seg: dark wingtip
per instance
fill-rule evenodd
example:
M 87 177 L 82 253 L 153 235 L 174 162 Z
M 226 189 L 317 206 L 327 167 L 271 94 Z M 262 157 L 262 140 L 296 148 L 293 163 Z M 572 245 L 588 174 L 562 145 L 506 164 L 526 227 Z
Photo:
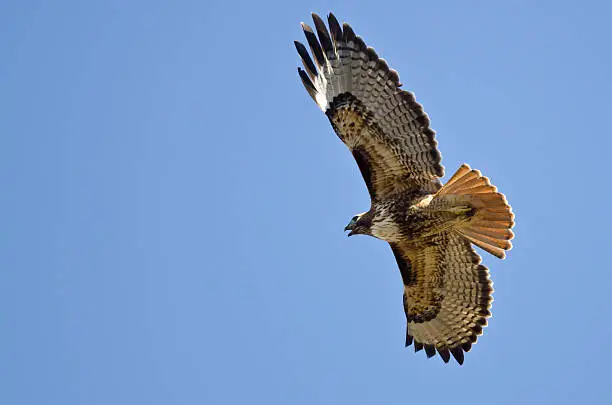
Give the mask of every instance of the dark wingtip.
M 297 51 L 301 58 L 305 68 L 307 70 L 310 77 L 313 78 L 317 76 L 317 69 L 314 64 L 306 48 L 303 44 L 298 41 L 293 41 Z
M 415 352 L 417 352 L 423 349 L 423 344 L 415 340 L 414 343 L 414 348 Z
M 356 37 L 356 36 L 354 32 L 348 23 L 343 23 L 342 27 L 343 35 L 343 40 L 346 42 L 354 41 Z
M 462 347 L 458 346 L 451 349 L 450 350 L 451 353 L 460 366 L 461 365 L 462 365 L 464 361 L 464 353 L 462 349 Z
M 366 54 L 370 61 L 376 61 L 378 60 L 378 56 L 375 50 L 371 47 L 367 47 L 366 50 Z M 365 46 L 365 43 L 364 44 Z
M 323 66 L 325 63 L 325 58 L 320 44 L 313 30 L 310 26 L 303 22 L 302 21 L 301 25 L 308 43 L 309 43 L 312 53 L 319 67 Z
M 328 23 L 330 30 L 332 38 L 336 47 L 338 47 L 338 45 L 342 40 L 343 35 L 341 27 L 338 21 L 331 11 L 328 15 Z
M 316 94 L 317 92 L 315 87 L 309 77 L 306 73 L 305 71 L 298 67 L 298 73 L 301 79 L 304 86 L 309 94 L 313 99 L 316 103 Z
M 405 347 L 407 347 L 411 345 L 413 341 L 413 337 L 407 332 L 406 334 L 406 338 Z
M 399 74 L 396 70 L 392 69 L 389 69 L 389 77 L 398 87 L 401 85 L 399 81 Z
M 427 357 L 428 358 L 435 356 L 436 351 L 434 346 L 433 345 L 425 344 L 424 347 Z
M 312 13 L 312 16 L 320 43 L 322 47 L 326 54 L 334 53 L 334 45 L 332 44 L 332 40 L 325 24 L 321 18 L 315 13 Z
M 450 353 L 448 349 L 437 349 L 438 353 L 445 363 L 448 363 L 450 359 Z
M 314 91 L 316 91 L 316 89 L 314 85 L 309 78 L 304 70 L 299 67 L 297 69 L 300 76 L 305 82 L 306 87 L 310 90 L 311 89 Z

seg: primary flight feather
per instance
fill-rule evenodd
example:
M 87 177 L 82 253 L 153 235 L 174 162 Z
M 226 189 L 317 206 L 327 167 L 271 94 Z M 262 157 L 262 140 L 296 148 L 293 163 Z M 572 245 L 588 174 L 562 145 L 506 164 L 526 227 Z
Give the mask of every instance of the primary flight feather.
M 415 352 L 424 349 L 428 358 L 438 353 L 446 363 L 453 356 L 460 365 L 464 362 L 464 355 L 476 341 L 489 317 L 493 290 L 488 271 L 473 248 L 473 244 L 502 259 L 510 248 L 514 215 L 504 196 L 478 171 L 463 164 L 444 186 L 439 182 L 444 173 L 434 131 L 429 126 L 429 119 L 412 93 L 401 90 L 398 73 L 394 70 L 345 23 L 341 26 L 332 13 L 328 17 L 329 30 L 321 18 L 313 13 L 315 30 L 306 24 L 302 25 L 310 51 L 300 42 L 294 41 L 305 70 L 298 68 L 299 75 L 308 93 L 327 116 L 335 132 L 351 151 L 363 176 L 371 198 L 370 211 L 354 216 L 345 229 L 354 234 L 370 235 L 388 242 L 396 259 L 404 285 L 404 308 L 407 320 L 406 346 L 414 344 Z

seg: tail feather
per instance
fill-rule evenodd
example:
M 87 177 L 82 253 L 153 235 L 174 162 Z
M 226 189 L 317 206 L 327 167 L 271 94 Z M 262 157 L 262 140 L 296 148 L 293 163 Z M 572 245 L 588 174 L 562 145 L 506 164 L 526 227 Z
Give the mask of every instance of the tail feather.
M 485 220 L 480 218 L 478 219 L 472 219 L 471 222 L 472 226 L 477 227 L 487 228 L 500 229 L 507 229 L 513 226 L 513 221 L 495 221 Z
M 490 184 L 489 179 L 483 176 L 480 171 L 471 169 L 468 165 L 464 163 L 437 194 L 435 198 L 443 198 L 455 202 L 460 205 L 467 204 L 475 210 L 468 220 L 458 223 L 455 230 L 476 245 L 488 252 L 500 258 L 505 258 L 505 250 L 510 250 L 512 246 L 510 240 L 515 236 L 511 230 L 514 224 L 514 214 L 504 195 L 498 192 L 496 187 Z
M 468 164 L 463 164 L 448 181 L 445 186 L 449 186 L 451 185 L 460 178 L 464 176 L 465 174 L 471 170 Z
M 465 192 L 474 188 L 486 186 L 489 186 L 483 182 L 483 177 L 476 177 L 480 175 L 480 173 L 476 171 L 475 175 L 471 173 L 465 176 L 461 179 L 451 186 L 452 187 L 450 192 L 457 192 L 458 190 L 462 190 Z
M 463 164 L 445 185 L 444 190 L 440 190 L 440 194 L 452 194 L 459 190 L 463 189 L 465 190 L 481 186 L 491 186 L 486 178 L 481 177 L 481 173 L 477 170 L 472 170 L 467 164 Z
M 487 210 L 483 210 L 480 214 L 479 219 L 490 221 L 504 221 L 508 222 L 509 221 L 512 225 L 509 227 L 513 226 L 514 220 L 513 222 L 514 216 L 512 213 L 508 213 L 507 210 L 505 212 L 500 210 L 498 211 Z
M 474 244 L 479 247 L 491 254 L 501 259 L 505 258 L 505 253 L 503 249 L 498 247 L 493 246 L 487 243 L 486 243 L 479 238 L 478 239 L 464 234 L 463 236 L 464 236 Z
M 483 228 L 465 227 L 459 231 L 465 236 L 469 236 L 482 242 L 485 244 L 498 247 L 507 250 L 512 247 L 511 242 L 507 238 L 513 236 L 512 234 L 508 235 L 501 235 L 501 237 L 487 235 L 486 232 L 482 232 Z
M 473 194 L 484 194 L 497 191 L 496 187 L 491 185 L 480 185 L 470 189 L 470 193 Z
M 481 195 L 477 195 L 476 198 L 481 198 L 481 201 L 490 201 L 493 205 L 487 205 L 483 208 L 483 212 L 498 213 L 507 212 L 507 203 L 500 201 L 498 197 L 492 196 L 485 194 Z
M 471 228 L 476 233 L 494 238 L 503 240 L 508 241 L 512 239 L 514 235 L 510 229 L 506 228 L 491 228 L 487 226 L 477 226 L 473 224 Z

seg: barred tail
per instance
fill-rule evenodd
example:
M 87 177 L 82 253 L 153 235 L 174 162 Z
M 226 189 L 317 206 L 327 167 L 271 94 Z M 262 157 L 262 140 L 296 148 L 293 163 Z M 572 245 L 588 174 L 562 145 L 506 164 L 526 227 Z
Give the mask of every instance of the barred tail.
M 467 164 L 463 164 L 445 185 L 438 192 L 436 196 L 456 197 L 457 202 L 466 203 L 475 210 L 470 219 L 457 225 L 455 230 L 479 247 L 499 258 L 505 258 L 505 250 L 509 250 L 513 247 L 510 241 L 514 236 L 511 230 L 514 224 L 514 214 L 504 195 L 498 192 L 495 186 L 491 185 L 488 178 L 481 175 L 480 171 L 471 169 Z

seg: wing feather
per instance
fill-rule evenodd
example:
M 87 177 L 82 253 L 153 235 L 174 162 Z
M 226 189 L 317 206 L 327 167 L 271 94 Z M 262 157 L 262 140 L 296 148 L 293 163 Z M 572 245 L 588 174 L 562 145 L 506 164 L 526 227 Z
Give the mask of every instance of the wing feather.
M 311 27 L 305 23 L 301 23 L 302 27 L 308 43 L 309 43 L 312 52 L 316 62 L 320 69 L 325 63 L 325 58 L 320 44 L 313 31 Z
M 298 68 L 298 72 L 304 86 L 311 97 L 316 101 L 316 89 L 314 85 L 309 77 L 306 73 L 305 71 L 300 68 Z
M 390 69 L 387 63 L 355 33 L 350 25 L 345 22 L 341 27 L 333 13 L 328 16 L 329 31 L 318 15 L 312 14 L 317 36 L 308 24 L 301 24 L 315 62 L 307 54 L 306 47 L 296 41 L 296 47 L 311 81 L 307 82 L 300 74 L 308 92 L 328 117 L 339 137 L 352 151 L 354 156 L 368 156 L 359 165 L 372 199 L 384 199 L 398 192 L 417 191 L 428 193 L 436 192 L 441 186 L 439 179 L 444 173 L 434 131 L 430 127 L 429 118 L 412 93 L 402 90 L 397 71 Z M 370 173 L 369 180 L 363 174 Z M 315 88 L 315 96 L 310 84 Z
M 317 76 L 317 69 L 314 64 L 308 52 L 303 44 L 297 41 L 294 41 L 295 46 L 297 51 L 301 58 L 304 66 L 310 78 L 313 79 Z
M 427 351 L 428 346 L 434 348 L 446 363 L 451 353 L 459 364 L 463 364 L 463 352 L 469 351 L 472 345 L 482 333 L 482 328 L 487 325 L 487 318 L 491 315 L 489 310 L 492 300 L 492 286 L 487 268 L 480 264 L 481 258 L 473 249 L 469 241 L 459 234 L 452 231 L 439 234 L 426 242 L 408 242 L 400 244 L 391 244 L 404 284 L 404 307 L 407 319 L 407 331 L 406 344 L 414 343 L 416 349 L 422 345 L 425 349 L 428 357 L 432 357 L 432 348 Z
M 328 16 L 328 24 L 330 28 L 331 37 L 333 41 L 335 49 L 337 49 L 343 37 L 343 33 L 339 23 L 335 16 L 331 12 Z
M 316 14 L 312 12 L 312 16 L 320 43 L 325 54 L 334 53 L 334 46 L 332 42 L 331 37 L 323 20 Z

